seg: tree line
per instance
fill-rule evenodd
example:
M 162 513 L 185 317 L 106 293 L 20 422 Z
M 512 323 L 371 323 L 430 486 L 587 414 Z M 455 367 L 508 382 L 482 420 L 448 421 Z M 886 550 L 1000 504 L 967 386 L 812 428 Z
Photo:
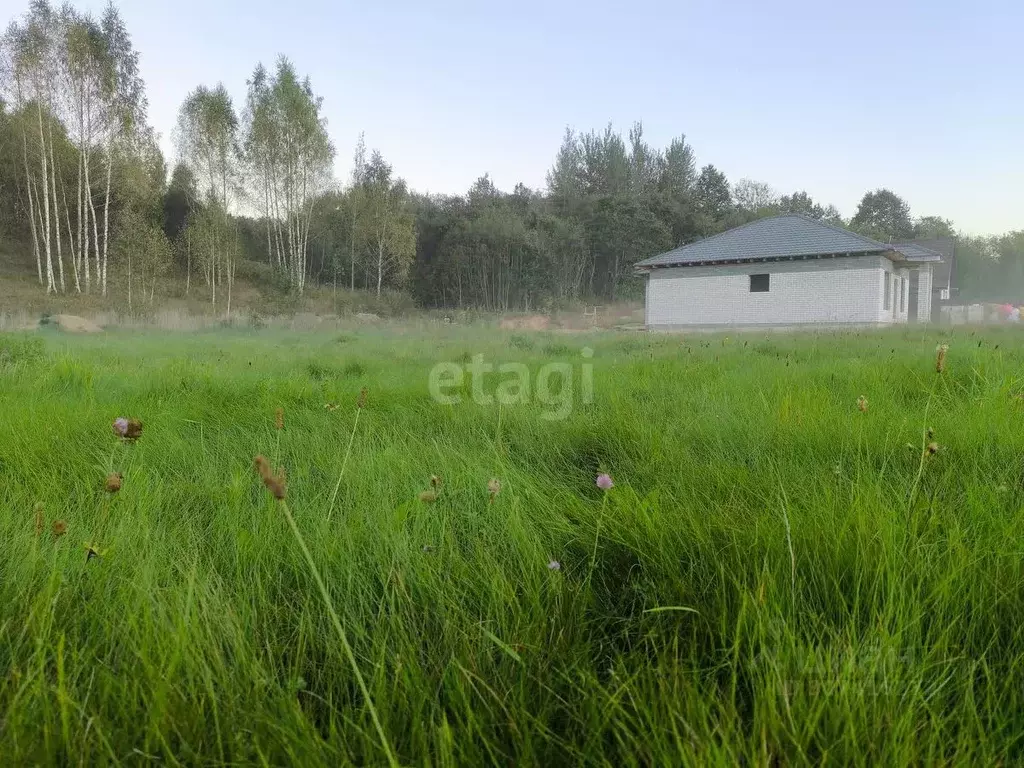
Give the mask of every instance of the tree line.
M 45 292 L 107 295 L 115 289 L 129 304 L 153 300 L 158 288 L 171 280 L 230 316 L 235 281 L 240 272 L 281 293 L 301 297 L 311 285 L 373 292 L 404 291 L 425 307 L 531 310 L 577 301 L 612 301 L 637 297 L 641 286 L 632 269 L 638 260 L 763 216 L 793 211 L 885 241 L 956 235 L 952 222 L 935 216 L 913 217 L 907 203 L 889 189 L 868 191 L 851 220 L 801 191 L 784 194 L 749 178 L 732 183 L 713 165 L 698 166 L 693 148 L 681 134 L 662 149 L 649 144 L 639 121 L 624 136 L 611 127 L 582 133 L 567 128 L 542 189 L 498 190 L 486 173 L 460 195 L 422 195 L 410 190 L 392 166 L 360 136 L 348 180 L 333 178 L 336 151 L 328 132 L 320 96 L 287 58 L 255 66 L 247 82 L 244 102 L 236 105 L 224 84 L 198 84 L 183 101 L 172 137 L 175 150 L 171 173 L 147 118 L 147 100 L 136 51 L 118 10 L 111 2 L 97 18 L 72 6 L 33 0 L 26 12 L 11 22 L 0 42 L 0 237 L 16 260 L 23 253 Z M 1024 287 L 1024 231 L 991 238 L 958 237 L 957 281 L 966 299 L 1013 300 Z

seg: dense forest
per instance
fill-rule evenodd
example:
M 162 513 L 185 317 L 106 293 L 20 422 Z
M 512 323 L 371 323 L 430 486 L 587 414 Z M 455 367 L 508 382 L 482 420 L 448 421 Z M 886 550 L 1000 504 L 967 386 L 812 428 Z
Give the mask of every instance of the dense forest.
M 497 190 L 486 173 L 463 195 L 421 195 L 410 189 L 386 159 L 359 139 L 348 180 L 333 177 L 336 155 L 314 86 L 283 56 L 268 66 L 258 62 L 247 82 L 245 101 L 236 105 L 224 84 L 198 84 L 181 105 L 173 137 L 175 158 L 165 158 L 147 118 L 146 89 L 139 72 L 139 55 L 115 5 L 109 4 L 98 19 L 73 7 L 37 0 L 5 30 L 0 46 L 0 257 L 33 270 L 43 292 L 98 294 L 129 305 L 150 300 L 170 280 L 230 315 L 235 278 L 243 274 L 290 296 L 302 296 L 308 286 L 330 284 L 335 290 L 402 291 L 424 307 L 470 307 L 488 310 L 529 310 L 577 301 L 608 301 L 637 297 L 641 285 L 631 267 L 637 260 L 762 216 L 793 210 L 885 241 L 956 233 L 953 222 L 936 216 L 914 217 L 905 201 L 889 189 L 867 191 L 851 220 L 801 190 L 782 195 L 768 185 L 745 178 L 732 183 L 713 165 L 700 166 L 682 133 L 663 149 L 649 145 L 639 121 L 624 136 L 611 127 L 586 133 L 567 129 L 542 191 L 519 184 L 510 192 Z M 1024 230 L 996 237 L 958 237 L 956 282 L 963 300 L 1024 300 Z

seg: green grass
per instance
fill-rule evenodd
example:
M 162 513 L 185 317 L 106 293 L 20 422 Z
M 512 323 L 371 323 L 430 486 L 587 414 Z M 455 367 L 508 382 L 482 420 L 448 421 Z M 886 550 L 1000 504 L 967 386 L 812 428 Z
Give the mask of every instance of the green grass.
M 1024 758 L 1024 335 L 1013 330 L 925 329 L 816 335 L 658 336 L 487 334 L 453 328 L 434 336 L 373 331 L 340 336 L 235 332 L 0 339 L 0 758 L 4 764 L 369 765 L 461 765 L 1012 764 Z M 577 402 L 565 421 L 544 420 L 544 405 L 438 405 L 428 395 L 428 371 L 438 361 L 524 362 L 533 373 L 556 361 L 581 364 L 584 345 L 594 347 L 594 402 Z M 288 471 L 287 511 L 266 492 L 252 467 L 257 453 Z M 122 414 L 145 422 L 138 444 L 120 444 L 109 424 Z M 341 483 L 339 475 L 362 387 L 369 389 Z M 435 504 L 418 499 L 436 473 L 444 482 Z M 945 373 L 935 374 L 935 347 L 950 343 Z M 108 498 L 103 478 L 123 472 L 123 489 Z M 616 480 L 606 498 L 593 482 L 600 471 Z M 33 507 L 44 503 L 46 531 L 36 536 Z M 922 459 L 928 427 L 941 450 Z M 491 504 L 486 484 L 494 476 L 503 486 Z M 59 518 L 69 531 L 56 540 L 48 527 Z M 285 410 L 284 431 L 274 430 L 275 408 Z M 86 541 L 105 552 L 87 562 Z

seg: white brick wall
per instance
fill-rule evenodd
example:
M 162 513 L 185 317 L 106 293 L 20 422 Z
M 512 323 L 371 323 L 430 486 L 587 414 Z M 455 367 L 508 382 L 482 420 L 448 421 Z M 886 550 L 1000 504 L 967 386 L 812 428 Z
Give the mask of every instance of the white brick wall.
M 646 323 L 651 329 L 698 325 L 788 325 L 808 323 L 887 323 L 905 321 L 907 301 L 902 314 L 883 311 L 884 279 L 892 279 L 892 263 L 879 255 L 788 262 L 657 269 L 651 271 L 646 286 Z M 770 274 L 770 291 L 752 294 L 749 289 L 749 274 Z M 899 295 L 894 294 L 897 307 Z
M 909 269 L 895 267 L 888 259 L 883 259 L 883 273 L 880 277 L 880 291 L 882 291 L 882 301 L 879 307 L 881 322 L 888 323 L 907 323 L 909 316 Z M 891 300 L 889 310 L 884 307 L 884 294 L 885 280 L 890 282 Z
M 933 283 L 932 274 L 932 266 L 929 264 L 922 264 L 919 268 L 917 320 L 920 323 L 927 323 L 931 321 L 931 311 L 932 287 Z

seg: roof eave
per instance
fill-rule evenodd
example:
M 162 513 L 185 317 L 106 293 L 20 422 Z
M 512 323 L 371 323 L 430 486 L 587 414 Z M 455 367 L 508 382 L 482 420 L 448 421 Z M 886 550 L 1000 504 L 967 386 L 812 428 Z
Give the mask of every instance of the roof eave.
M 655 269 L 683 267 L 706 266 L 717 266 L 747 264 L 784 262 L 879 255 L 888 255 L 894 251 L 882 250 L 872 251 L 855 251 L 815 254 L 806 254 L 785 256 L 769 257 L 705 260 L 687 260 L 650 264 L 637 263 L 634 267 L 637 271 L 651 271 Z M 902 254 L 895 253 L 902 260 Z

